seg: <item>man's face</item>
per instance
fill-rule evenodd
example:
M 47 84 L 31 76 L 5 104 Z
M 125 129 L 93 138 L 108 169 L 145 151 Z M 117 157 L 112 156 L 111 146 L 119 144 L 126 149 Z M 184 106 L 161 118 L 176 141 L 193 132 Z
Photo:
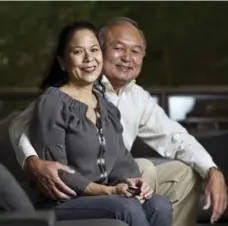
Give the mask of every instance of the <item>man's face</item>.
M 117 25 L 109 29 L 106 35 L 103 53 L 104 53 L 104 58 L 103 63 L 104 61 L 103 71 L 104 73 L 113 85 L 123 86 L 132 80 L 138 77 L 141 70 L 144 55 L 145 51 L 145 45 L 142 37 L 138 30 L 131 24 L 125 23 L 126 24 Z

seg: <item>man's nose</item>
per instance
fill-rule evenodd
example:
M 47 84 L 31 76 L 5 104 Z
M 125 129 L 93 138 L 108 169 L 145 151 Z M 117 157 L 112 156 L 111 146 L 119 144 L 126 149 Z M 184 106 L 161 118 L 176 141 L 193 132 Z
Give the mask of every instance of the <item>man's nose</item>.
M 131 61 L 132 57 L 131 51 L 127 49 L 128 50 L 125 50 L 122 56 L 122 59 L 126 62 L 127 62 Z

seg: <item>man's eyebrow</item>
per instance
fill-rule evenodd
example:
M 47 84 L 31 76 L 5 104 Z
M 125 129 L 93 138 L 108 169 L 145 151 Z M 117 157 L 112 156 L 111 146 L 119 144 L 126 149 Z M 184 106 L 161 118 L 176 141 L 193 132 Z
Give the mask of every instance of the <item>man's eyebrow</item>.
M 114 41 L 108 44 L 112 45 L 119 44 L 125 45 L 124 44 L 124 43 L 120 41 Z
M 142 50 L 146 50 L 145 49 L 142 45 L 134 45 L 133 48 L 138 48 Z
M 115 41 L 110 43 L 111 46 L 116 44 L 127 45 L 123 42 L 119 41 Z M 139 45 L 135 44 L 137 45 L 132 45 L 132 48 L 139 48 L 143 50 L 146 49 L 141 45 Z

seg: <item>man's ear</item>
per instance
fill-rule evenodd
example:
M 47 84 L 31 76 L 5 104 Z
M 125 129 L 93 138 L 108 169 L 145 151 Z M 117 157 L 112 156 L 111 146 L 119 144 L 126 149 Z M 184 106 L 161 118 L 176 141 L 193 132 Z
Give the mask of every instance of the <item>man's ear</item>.
M 66 70 L 64 64 L 63 60 L 58 56 L 57 55 L 57 59 L 59 64 L 62 71 L 65 71 Z

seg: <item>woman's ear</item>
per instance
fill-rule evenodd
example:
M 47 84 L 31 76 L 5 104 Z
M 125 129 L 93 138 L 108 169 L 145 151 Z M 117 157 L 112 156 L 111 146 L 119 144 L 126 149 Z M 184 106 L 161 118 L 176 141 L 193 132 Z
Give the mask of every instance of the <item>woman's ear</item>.
M 57 55 L 57 59 L 59 64 L 62 71 L 65 71 L 66 70 L 62 59 L 58 56 Z

